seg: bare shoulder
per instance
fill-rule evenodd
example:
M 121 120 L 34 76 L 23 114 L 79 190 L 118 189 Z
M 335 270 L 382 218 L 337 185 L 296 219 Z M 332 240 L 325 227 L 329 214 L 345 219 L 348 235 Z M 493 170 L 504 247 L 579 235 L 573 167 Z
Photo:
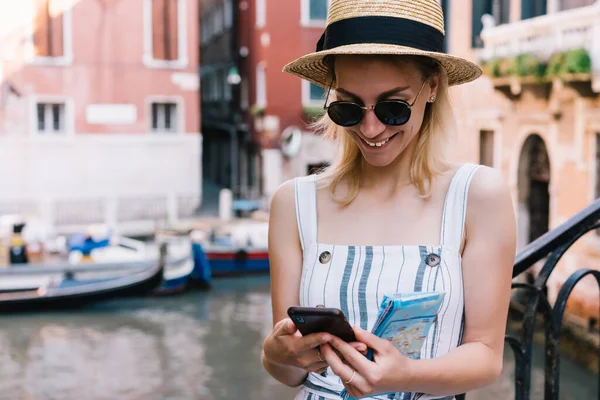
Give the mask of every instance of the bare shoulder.
M 486 208 L 490 206 L 495 206 L 508 203 L 512 204 L 509 187 L 505 178 L 500 170 L 484 166 L 479 166 L 471 181 L 469 189 L 469 208 Z
M 473 176 L 469 189 L 467 211 L 467 231 L 476 231 L 480 233 L 483 231 L 496 231 L 495 234 L 499 236 L 505 235 L 511 238 L 514 234 L 515 226 L 515 215 L 510 190 L 507 182 L 501 171 L 485 166 L 480 166 Z
M 271 212 L 276 214 L 283 213 L 295 210 L 295 179 L 290 179 L 279 186 L 274 193 L 271 199 Z

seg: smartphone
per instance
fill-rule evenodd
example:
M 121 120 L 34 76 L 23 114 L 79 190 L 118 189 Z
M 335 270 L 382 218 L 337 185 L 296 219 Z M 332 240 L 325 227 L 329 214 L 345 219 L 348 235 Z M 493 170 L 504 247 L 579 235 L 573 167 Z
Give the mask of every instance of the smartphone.
M 341 310 L 334 308 L 312 307 L 301 307 L 293 306 L 288 309 L 288 314 L 291 319 L 303 336 L 314 333 L 322 332 L 326 332 L 338 337 L 346 342 L 355 342 L 356 338 L 352 328 Z

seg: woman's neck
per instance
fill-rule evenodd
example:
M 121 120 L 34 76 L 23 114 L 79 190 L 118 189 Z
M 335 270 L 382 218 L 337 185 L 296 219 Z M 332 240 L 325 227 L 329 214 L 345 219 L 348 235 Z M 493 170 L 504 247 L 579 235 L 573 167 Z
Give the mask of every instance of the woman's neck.
M 411 184 L 410 169 L 414 152 L 414 146 L 412 142 L 393 162 L 386 166 L 382 167 L 376 167 L 368 164 L 362 159 L 361 180 L 361 187 L 368 190 L 376 190 L 381 189 L 387 193 L 391 194 L 395 193 L 397 189 L 407 186 Z

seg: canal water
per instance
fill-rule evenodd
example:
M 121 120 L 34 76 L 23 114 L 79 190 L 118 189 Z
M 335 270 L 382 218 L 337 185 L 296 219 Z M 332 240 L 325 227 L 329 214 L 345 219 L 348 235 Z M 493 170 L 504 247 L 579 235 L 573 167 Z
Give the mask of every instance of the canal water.
M 4 316 L 0 316 L 0 400 L 94 400 L 98 399 L 141 400 L 231 400 L 292 399 L 295 391 L 276 382 L 263 371 L 260 362 L 261 345 L 271 326 L 271 316 L 268 276 L 216 280 L 213 287 L 206 291 L 192 291 L 175 297 L 131 299 L 107 302 L 81 310 Z M 578 400 L 597 398 L 595 375 L 565 360 L 562 364 L 561 399 Z M 468 394 L 468 400 L 513 399 L 513 358 L 507 353 L 503 375 L 494 385 Z M 538 348 L 534 376 L 534 399 L 541 399 L 543 382 L 542 355 Z

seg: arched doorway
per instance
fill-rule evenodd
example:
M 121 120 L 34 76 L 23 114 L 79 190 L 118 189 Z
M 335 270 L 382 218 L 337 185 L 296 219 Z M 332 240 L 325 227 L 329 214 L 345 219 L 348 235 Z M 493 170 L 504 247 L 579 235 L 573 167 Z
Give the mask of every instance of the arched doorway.
M 550 197 L 549 193 L 550 173 L 550 166 L 548 153 L 543 139 L 538 134 L 532 134 L 526 140 L 521 151 L 518 170 L 519 208 L 518 212 L 519 226 L 519 244 L 520 248 L 536 239 L 548 231 L 549 227 L 549 211 Z

